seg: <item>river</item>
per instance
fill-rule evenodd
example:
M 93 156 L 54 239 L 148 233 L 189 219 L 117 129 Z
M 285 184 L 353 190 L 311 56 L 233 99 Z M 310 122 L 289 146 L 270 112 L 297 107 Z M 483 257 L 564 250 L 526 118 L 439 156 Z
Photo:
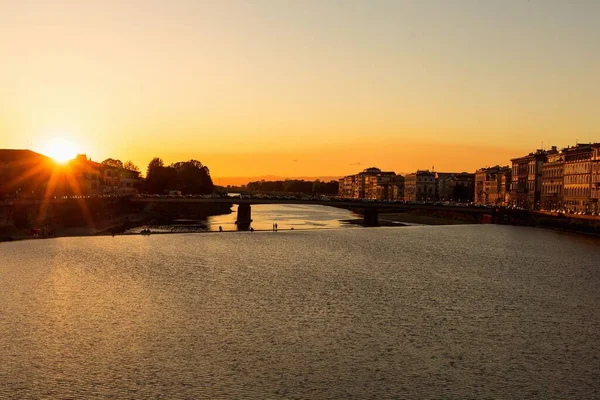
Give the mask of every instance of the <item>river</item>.
M 484 225 L 304 230 L 273 232 L 234 232 L 168 235 L 64 238 L 0 243 L 0 398 L 30 399 L 51 398 L 285 399 L 502 398 L 596 398 L 600 397 L 600 244 L 597 239 L 523 227 Z
M 256 230 L 272 230 L 275 223 L 279 230 L 299 230 L 342 228 L 353 228 L 357 226 L 343 222 L 362 217 L 348 210 L 333 207 L 297 204 L 274 204 L 272 205 L 252 205 L 252 220 L 251 227 Z M 189 232 L 220 231 L 219 227 L 224 231 L 234 231 L 238 230 L 236 223 L 238 206 L 234 205 L 230 214 L 212 216 L 204 220 L 178 220 L 168 225 L 142 225 L 128 231 L 131 233 L 138 233 L 145 229 L 149 229 L 154 232 L 175 232 L 184 233 Z

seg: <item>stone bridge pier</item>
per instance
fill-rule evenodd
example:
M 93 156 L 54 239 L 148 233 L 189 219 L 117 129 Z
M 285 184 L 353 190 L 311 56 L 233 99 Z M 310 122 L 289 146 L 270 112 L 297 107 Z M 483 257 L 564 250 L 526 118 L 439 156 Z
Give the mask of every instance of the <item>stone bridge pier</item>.
M 364 213 L 364 220 L 363 222 L 364 226 L 378 226 L 378 210 L 375 208 L 365 208 Z
M 237 218 L 235 222 L 239 230 L 244 230 L 248 229 L 252 221 L 251 214 L 251 208 L 250 204 L 239 204 L 237 212 Z

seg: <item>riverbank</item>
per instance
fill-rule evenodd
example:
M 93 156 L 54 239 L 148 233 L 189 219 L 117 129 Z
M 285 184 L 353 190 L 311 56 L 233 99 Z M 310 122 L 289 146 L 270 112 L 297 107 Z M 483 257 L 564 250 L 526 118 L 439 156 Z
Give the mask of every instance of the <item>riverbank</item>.
M 399 213 L 383 213 L 379 214 L 379 219 L 380 223 L 404 223 L 408 225 L 461 225 L 468 224 L 469 222 L 430 215 L 424 215 L 405 212 L 401 212 Z
M 130 214 L 126 218 L 106 222 L 93 228 L 85 227 L 58 229 L 53 235 L 43 236 L 33 236 L 23 232 L 2 238 L 0 236 L 0 241 L 9 241 L 31 239 L 39 239 L 59 237 L 96 236 L 122 236 L 141 235 L 136 229 L 146 228 L 151 230 L 152 234 L 208 233 L 219 233 L 219 231 L 212 231 L 207 227 L 203 229 L 184 229 L 178 230 L 166 229 L 170 224 L 153 223 L 152 219 L 143 214 Z M 464 222 L 433 216 L 404 213 L 384 213 L 379 216 L 379 227 L 401 227 L 419 225 L 449 225 L 464 224 Z M 358 226 L 363 226 L 363 218 L 339 219 L 343 224 Z M 320 228 L 300 229 L 302 228 L 288 229 L 279 228 L 279 231 L 301 231 L 318 229 Z M 272 231 L 269 229 L 254 229 L 255 232 Z M 223 232 L 241 232 L 236 230 L 227 230 Z
M 417 225 L 415 224 L 411 224 L 398 221 L 379 219 L 378 227 L 402 227 L 412 225 Z M 346 224 L 364 226 L 364 221 L 361 217 L 356 219 L 348 219 L 339 221 Z
M 378 221 L 379 221 L 378 226 L 385 227 L 419 226 L 434 225 L 461 225 L 468 224 L 468 222 L 446 218 L 430 215 L 422 215 L 403 212 L 399 212 L 395 213 L 383 213 L 379 214 Z M 363 217 L 354 219 L 342 220 L 342 222 L 355 225 L 364 225 Z

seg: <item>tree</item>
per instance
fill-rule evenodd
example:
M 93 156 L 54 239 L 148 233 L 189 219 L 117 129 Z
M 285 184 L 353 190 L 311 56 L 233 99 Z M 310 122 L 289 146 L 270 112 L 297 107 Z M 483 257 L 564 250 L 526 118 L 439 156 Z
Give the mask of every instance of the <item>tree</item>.
M 186 194 L 208 194 L 213 192 L 214 188 L 209 169 L 199 161 L 195 160 L 191 160 L 184 162 L 176 162 L 167 167 L 164 166 L 164 162 L 159 158 L 155 158 L 149 163 L 144 187 L 146 191 L 150 193 L 163 193 L 168 190 L 178 190 Z
M 131 171 L 140 172 L 140 168 L 131 161 L 129 160 L 123 164 L 123 168 Z
M 199 161 L 193 159 L 186 162 L 178 162 L 171 165 L 171 167 L 177 171 L 177 189 L 187 194 L 208 194 L 213 192 L 214 188 L 209 169 Z
M 123 168 L 123 164 L 121 160 L 109 158 L 103 161 L 102 160 L 102 164 L 113 167 L 119 168 Z
M 152 159 L 148 165 L 147 170 L 147 177 L 150 176 L 152 170 L 155 169 L 160 168 L 164 166 L 164 163 L 162 159 L 158 157 L 156 157 Z
M 164 168 L 164 163 L 162 159 L 155 157 L 149 162 L 147 169 L 146 178 L 144 183 L 144 187 L 147 192 L 152 193 L 163 193 L 167 188 L 167 177 L 163 170 Z

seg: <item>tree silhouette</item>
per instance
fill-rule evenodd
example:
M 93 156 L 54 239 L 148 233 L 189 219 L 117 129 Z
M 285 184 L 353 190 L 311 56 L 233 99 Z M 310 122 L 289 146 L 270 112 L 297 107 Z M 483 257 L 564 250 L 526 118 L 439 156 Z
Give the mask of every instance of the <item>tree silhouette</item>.
M 151 170 L 159 168 L 164 166 L 164 163 L 162 159 L 158 157 L 156 157 L 152 159 L 148 165 L 147 170 L 147 175 L 148 177 L 151 173 Z
M 148 164 L 148 170 L 144 186 L 145 191 L 151 193 L 163 193 L 169 190 L 178 190 L 185 194 L 208 194 L 213 192 L 214 188 L 209 169 L 199 161 L 195 160 L 191 160 L 184 162 L 177 162 L 167 167 L 164 166 L 164 162 L 159 158 L 155 158 Z
M 123 168 L 131 171 L 140 172 L 140 168 L 131 161 L 129 160 L 123 164 Z
M 102 164 L 113 167 L 119 168 L 123 168 L 123 164 L 121 160 L 109 158 L 102 161 Z
M 176 189 L 186 194 L 208 194 L 213 192 L 214 186 L 208 168 L 199 161 L 193 159 L 186 162 L 178 162 L 171 165 L 171 167 L 177 171 L 177 182 Z

